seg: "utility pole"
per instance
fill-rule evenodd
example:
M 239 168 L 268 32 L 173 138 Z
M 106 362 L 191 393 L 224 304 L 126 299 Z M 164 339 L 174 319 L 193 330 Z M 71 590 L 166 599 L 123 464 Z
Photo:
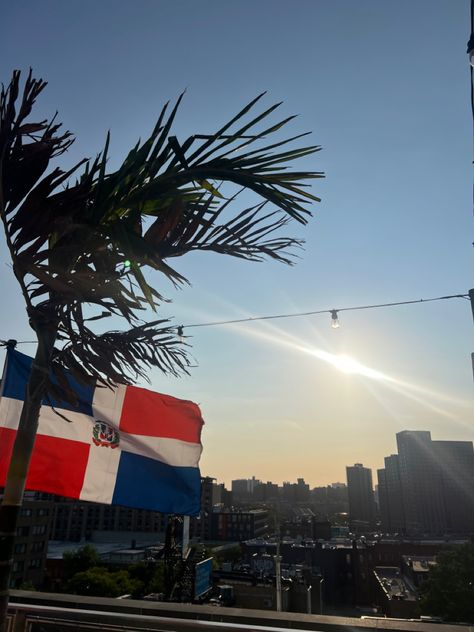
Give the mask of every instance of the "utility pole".
M 275 577 L 276 599 L 276 608 L 277 612 L 282 612 L 282 597 L 281 574 L 281 562 L 282 558 L 280 554 L 280 544 L 281 538 L 280 523 L 279 506 L 277 512 L 275 515 L 275 519 L 276 543 L 276 555 L 274 556 L 275 568 Z
M 473 318 L 474 320 L 474 289 L 470 289 L 468 295 L 469 293 L 469 296 Z M 473 379 L 474 377 L 474 352 L 471 352 L 471 358 L 473 374 Z
M 277 550 L 275 558 L 275 563 L 276 585 L 276 608 L 277 612 L 282 612 L 282 602 L 281 579 L 281 565 L 280 544 L 280 539 L 278 534 L 277 546 Z
M 320 615 L 324 614 L 323 613 L 323 599 L 322 594 L 323 596 L 322 589 L 322 585 L 324 581 L 324 579 L 325 578 L 321 577 L 319 583 L 319 591 L 320 611 Z

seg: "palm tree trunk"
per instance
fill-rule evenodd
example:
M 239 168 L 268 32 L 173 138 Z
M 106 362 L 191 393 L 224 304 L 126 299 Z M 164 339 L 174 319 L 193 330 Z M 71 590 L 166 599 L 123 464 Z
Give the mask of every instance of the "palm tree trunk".
M 5 485 L 4 496 L 0 509 L 0 632 L 6 630 L 6 619 L 9 595 L 9 586 L 17 522 L 22 502 L 26 479 L 37 432 L 40 408 L 45 392 L 46 382 L 50 366 L 50 361 L 56 335 L 56 331 L 51 329 L 41 331 L 37 329 L 38 339 L 38 346 L 27 386 L 26 393 Z

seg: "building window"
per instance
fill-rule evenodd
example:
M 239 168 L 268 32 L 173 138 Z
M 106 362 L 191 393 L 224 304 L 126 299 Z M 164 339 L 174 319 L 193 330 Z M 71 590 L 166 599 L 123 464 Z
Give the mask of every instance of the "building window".
M 35 559 L 31 559 L 29 563 L 29 568 L 31 569 L 36 568 L 40 568 L 41 566 L 42 561 L 41 558 L 33 558 Z
M 34 542 L 31 547 L 31 552 L 42 552 L 44 549 L 45 543 L 44 541 L 40 541 L 38 542 Z
M 32 535 L 44 535 L 46 532 L 46 525 L 33 525 L 32 530 Z
M 24 543 L 17 543 L 16 545 L 15 543 L 14 552 L 16 554 L 24 554 L 26 551 L 26 544 Z
M 16 531 L 16 535 L 20 537 L 27 537 L 29 534 L 29 526 L 19 526 Z
M 16 573 L 19 572 L 23 572 L 24 568 L 24 561 L 15 561 L 12 566 L 12 571 Z
M 32 511 L 31 508 L 22 508 L 20 512 L 20 516 L 24 516 L 28 517 L 32 515 Z
M 48 516 L 49 514 L 49 509 L 47 508 L 41 508 L 37 510 L 37 515 L 40 516 Z

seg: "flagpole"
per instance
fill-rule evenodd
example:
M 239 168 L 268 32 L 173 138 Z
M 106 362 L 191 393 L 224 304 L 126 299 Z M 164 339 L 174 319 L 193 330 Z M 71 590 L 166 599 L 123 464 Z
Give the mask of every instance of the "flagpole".
M 5 384 L 5 379 L 7 370 L 8 358 L 8 353 L 10 349 L 15 349 L 17 342 L 16 340 L 9 340 L 5 342 L 6 352 L 2 373 L 2 377 L 0 387 L 0 399 L 3 395 Z
M 182 546 L 182 559 L 186 559 L 189 546 L 190 526 L 190 516 L 186 515 L 183 518 Z
M 9 594 L 9 585 L 17 523 L 22 503 L 25 485 L 36 436 L 41 405 L 45 390 L 56 332 L 55 328 L 43 323 L 35 323 L 38 336 L 38 345 L 28 380 L 26 391 L 6 478 L 3 497 L 0 509 L 0 629 L 5 631 Z M 12 341 L 11 349 L 12 353 L 14 349 Z

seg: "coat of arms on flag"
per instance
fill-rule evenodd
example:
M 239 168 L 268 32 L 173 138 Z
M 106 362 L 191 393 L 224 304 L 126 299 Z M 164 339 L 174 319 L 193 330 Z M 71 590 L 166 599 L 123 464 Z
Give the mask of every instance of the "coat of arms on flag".
M 38 430 L 27 479 L 26 488 L 89 501 L 121 505 L 183 515 L 197 515 L 200 510 L 200 480 L 199 461 L 202 449 L 201 440 L 202 419 L 199 407 L 195 403 L 151 391 L 143 388 L 120 385 L 113 389 L 76 384 L 71 376 L 67 376 L 78 397 L 78 406 L 58 401 L 43 402 L 40 413 Z M 8 350 L 0 402 L 0 486 L 4 484 L 21 412 L 32 359 L 14 350 Z M 55 414 L 53 407 L 62 415 Z
M 100 446 L 98 445 L 112 448 L 116 448 L 119 444 L 119 432 L 113 428 L 113 427 L 102 421 L 94 423 L 93 430 L 93 441 L 95 445 Z

